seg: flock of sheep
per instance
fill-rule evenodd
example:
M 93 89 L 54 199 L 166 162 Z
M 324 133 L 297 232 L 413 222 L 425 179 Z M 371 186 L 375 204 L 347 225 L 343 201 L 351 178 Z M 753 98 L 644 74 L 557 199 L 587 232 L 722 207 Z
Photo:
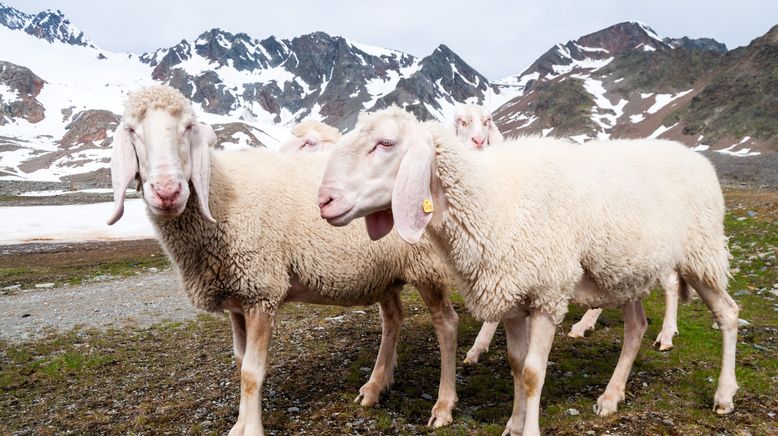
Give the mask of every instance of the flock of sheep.
M 708 160 L 679 144 L 659 140 L 599 141 L 580 146 L 561 140 L 532 137 L 504 140 L 484 109 L 470 104 L 459 109 L 453 128 L 436 122 L 423 123 L 396 107 L 361 116 L 355 130 L 343 136 L 335 129 L 318 122 L 301 122 L 279 153 L 262 150 L 219 152 L 209 150 L 216 140 L 212 128 L 197 121 L 190 102 L 172 87 L 156 86 L 130 94 L 122 122 L 115 132 L 111 168 L 116 208 L 109 225 L 122 217 L 125 191 L 137 179 L 159 240 L 176 268 L 188 297 L 198 309 L 229 312 L 241 387 L 239 415 L 230 435 L 263 435 L 261 415 L 262 388 L 275 318 L 281 304 L 292 301 L 345 306 L 379 304 L 383 335 L 373 371 L 355 399 L 363 406 L 375 405 L 381 392 L 392 384 L 402 312 L 400 292 L 405 283 L 415 286 L 430 311 L 441 354 L 440 388 L 428 425 L 438 427 L 451 424 L 457 399 L 455 385 L 457 316 L 447 296 L 455 285 L 473 316 L 486 321 L 465 361 L 473 364 L 487 348 L 499 321 L 504 323 L 514 383 L 514 406 L 504 434 L 539 435 L 540 396 L 553 337 L 571 302 L 592 308 L 569 334 L 577 337 L 593 327 L 601 307 L 622 307 L 625 315 L 623 348 L 612 378 L 594 407 L 598 415 L 613 414 L 624 397 L 627 379 L 647 325 L 641 300 L 656 283 L 664 287 L 667 305 L 662 332 L 657 339 L 661 349 L 672 348 L 678 298 L 688 296 L 691 286 L 709 307 L 722 332 L 724 356 L 713 408 L 718 413 L 731 413 L 736 390 L 735 365 L 738 307 L 726 292 L 729 254 L 723 228 L 724 204 L 717 177 Z M 364 226 L 347 224 L 364 216 Z

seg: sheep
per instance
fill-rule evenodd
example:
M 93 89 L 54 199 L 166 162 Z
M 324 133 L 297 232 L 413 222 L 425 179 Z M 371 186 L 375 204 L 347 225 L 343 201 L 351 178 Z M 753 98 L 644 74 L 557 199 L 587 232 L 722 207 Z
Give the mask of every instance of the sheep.
M 474 104 L 469 104 L 458 107 L 455 113 L 453 129 L 457 137 L 464 143 L 477 150 L 483 150 L 486 146 L 503 143 L 504 139 L 498 128 L 493 121 L 491 114 L 485 107 Z M 673 271 L 663 276 L 661 282 L 665 297 L 665 314 L 662 328 L 654 342 L 654 346 L 658 345 L 659 351 L 667 351 L 673 348 L 672 338 L 678 333 L 677 326 L 677 313 L 680 281 L 677 272 Z M 488 351 L 490 343 L 499 323 L 484 322 L 472 346 L 467 352 L 464 360 L 464 364 L 477 364 L 481 354 Z M 594 308 L 588 310 L 578 323 L 574 324 L 568 333 L 569 337 L 583 337 L 586 331 L 594 329 L 597 320 L 602 312 L 602 308 Z M 689 293 L 684 286 L 684 300 L 687 301 Z
M 280 146 L 279 153 L 308 152 L 316 152 L 328 150 L 341 136 L 339 131 L 335 128 L 321 122 L 315 121 L 307 120 L 299 123 L 291 129 L 292 137 Z
M 498 128 L 493 122 L 491 114 L 485 107 L 474 104 L 468 104 L 457 107 L 454 119 L 454 131 L 457 137 L 470 146 L 476 149 L 482 149 L 489 145 L 502 143 L 504 139 Z
M 415 244 L 426 230 L 440 250 L 448 255 L 459 290 L 469 311 L 478 319 L 504 322 L 514 382 L 514 409 L 503 434 L 539 435 L 539 404 L 548 356 L 555 332 L 571 302 L 591 307 L 622 307 L 625 315 L 624 344 L 614 374 L 594 408 L 601 417 L 614 412 L 624 397 L 626 381 L 647 325 L 641 300 L 664 273 L 676 269 L 706 303 L 721 329 L 723 341 L 722 366 L 713 406 L 719 414 L 731 413 L 736 390 L 735 365 L 738 307 L 727 291 L 729 253 L 723 227 L 724 202 L 714 169 L 704 157 L 675 142 L 656 140 L 593 142 L 582 148 L 568 143 L 495 147 L 488 153 L 466 153 L 450 131 L 432 122 L 425 125 L 395 106 L 362 118 L 354 132 L 340 140 L 330 157 L 319 191 L 320 216 L 334 226 L 344 226 L 357 217 L 368 216 L 368 230 L 373 238 L 388 234 L 394 226 L 402 239 Z M 377 215 L 390 222 L 369 228 Z
M 111 171 L 116 209 L 107 223 L 112 224 L 122 217 L 125 190 L 137 177 L 156 234 L 171 261 L 192 304 L 205 311 L 228 311 L 233 334 L 234 353 L 241 378 L 240 416 L 229 434 L 263 434 L 261 415 L 261 395 L 273 326 L 279 307 L 289 301 L 346 306 L 379 303 L 382 320 L 382 339 L 376 363 L 369 380 L 361 388 L 355 401 L 366 407 L 376 404 L 380 392 L 391 385 L 396 361 L 396 347 L 402 316 L 399 294 L 404 283 L 415 285 L 431 312 L 441 354 L 441 374 L 438 398 L 428 425 L 438 427 L 450 424 L 457 399 L 455 390 L 456 332 L 458 317 L 447 297 L 449 282 L 448 271 L 427 240 L 412 248 L 396 237 L 373 244 L 358 228 L 335 229 L 318 219 L 315 201 L 316 189 L 326 163 L 326 154 L 299 154 L 285 155 L 262 150 L 211 152 L 216 137 L 209 126 L 197 122 L 189 100 L 168 86 L 154 86 L 130 94 L 122 121 L 114 135 Z

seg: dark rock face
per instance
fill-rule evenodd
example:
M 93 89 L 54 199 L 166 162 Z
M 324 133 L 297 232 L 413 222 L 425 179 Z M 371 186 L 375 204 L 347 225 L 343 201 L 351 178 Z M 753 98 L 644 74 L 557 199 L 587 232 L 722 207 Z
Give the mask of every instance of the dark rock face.
M 66 127 L 67 133 L 60 139 L 60 144 L 67 146 L 91 144 L 107 146 L 106 140 L 108 136 L 108 132 L 114 131 L 120 122 L 120 117 L 113 113 L 105 110 L 85 110 L 74 115 L 72 120 Z
M 239 133 L 247 137 L 249 145 L 253 147 L 259 147 L 266 148 L 266 145 L 259 140 L 254 132 L 253 128 L 243 123 L 235 122 L 237 123 L 217 124 L 212 126 L 217 137 L 216 145 L 213 147 L 219 149 L 224 149 L 224 142 L 236 142 L 235 135 Z
M 8 62 L 0 61 L 0 84 L 7 86 L 12 91 L 16 92 L 16 99 L 9 101 L 3 101 L 3 97 L 0 97 L 0 125 L 4 125 L 13 118 L 22 118 L 32 123 L 36 123 L 44 119 L 45 115 L 45 108 L 36 98 L 45 84 L 43 80 L 26 67 L 19 66 Z
M 184 41 L 171 48 L 143 55 L 141 60 L 154 67 L 152 77 L 176 87 L 206 110 L 220 114 L 229 113 L 241 107 L 261 109 L 276 115 L 275 122 L 281 121 L 282 112 L 287 111 L 299 121 L 316 109 L 326 122 L 341 129 L 352 128 L 360 111 L 395 104 L 418 107 L 418 113 L 427 119 L 431 116 L 424 105 L 439 109 L 436 99 L 442 98 L 452 103 L 472 99 L 481 102 L 488 91 L 488 81 L 445 46 L 441 46 L 429 57 L 419 60 L 407 54 L 383 49 L 372 51 L 343 38 L 317 32 L 286 40 L 279 40 L 273 37 L 260 41 L 241 33 L 233 34 L 216 28 L 200 35 L 194 43 Z M 275 68 L 278 74 L 270 74 L 263 81 L 241 83 L 238 88 L 225 86 L 219 72 L 225 66 L 260 78 L 263 71 Z M 207 60 L 213 68 L 193 78 L 177 66 L 196 54 Z M 391 96 L 375 95 L 377 90 L 396 83 L 397 92 Z
M 727 51 L 726 45 L 711 38 L 703 38 L 693 39 L 686 37 L 680 38 L 663 38 L 664 42 L 674 48 L 682 48 L 691 51 L 711 51 L 721 53 L 726 53 Z
M 0 24 L 13 30 L 22 29 L 27 33 L 50 42 L 58 41 L 72 45 L 85 46 L 92 46 L 92 43 L 86 37 L 83 32 L 71 24 L 69 20 L 58 10 L 48 10 L 40 12 L 34 15 L 24 13 L 16 9 L 0 4 Z

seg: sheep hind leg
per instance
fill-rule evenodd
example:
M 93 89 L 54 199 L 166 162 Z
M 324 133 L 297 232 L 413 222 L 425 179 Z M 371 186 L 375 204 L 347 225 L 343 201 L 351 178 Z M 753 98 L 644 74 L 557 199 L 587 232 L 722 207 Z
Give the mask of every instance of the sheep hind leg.
M 485 352 L 488 352 L 491 341 L 499 324 L 496 322 L 484 322 L 473 345 L 466 355 L 464 362 L 466 364 L 473 365 L 477 363 L 481 354 Z
M 622 349 L 617 365 L 604 393 L 598 399 L 594 407 L 595 413 L 600 416 L 606 416 L 617 411 L 618 403 L 624 400 L 626 385 L 631 368 L 640 348 L 641 342 L 647 326 L 647 322 L 641 300 L 635 300 L 625 305 L 623 309 L 624 315 L 624 341 Z
M 241 394 L 238 420 L 229 432 L 229 436 L 248 435 L 264 435 L 261 416 L 262 390 L 266 369 L 268 353 L 273 327 L 273 316 L 257 308 L 251 308 L 244 311 L 246 335 L 246 343 L 245 352 L 240 371 L 241 375 Z
M 511 417 L 506 426 L 505 434 L 522 434 L 526 416 L 526 397 L 522 375 L 528 347 L 528 339 L 529 327 L 526 310 L 515 310 L 516 314 L 512 313 L 505 317 L 503 321 L 506 334 L 506 339 L 508 351 L 508 358 L 514 380 L 514 397 L 513 408 Z
M 556 326 L 550 315 L 537 309 L 533 309 L 530 313 L 529 320 L 530 328 L 528 349 L 521 375 L 521 380 L 526 397 L 526 411 L 522 433 L 517 433 L 507 426 L 502 435 L 508 435 L 539 436 L 540 397 L 544 383 L 549 353 L 553 342 Z M 518 420 L 512 417 L 509 424 Z M 514 373 L 514 384 L 517 377 Z
M 601 314 L 604 309 L 589 309 L 577 323 L 572 326 L 571 330 L 566 334 L 570 337 L 579 338 L 585 336 L 586 331 L 594 330 L 597 320 Z
M 678 334 L 677 321 L 677 317 L 679 298 L 679 291 L 680 283 L 677 272 L 674 271 L 662 281 L 662 286 L 664 291 L 665 301 L 665 310 L 662 328 L 653 345 L 658 347 L 659 351 L 667 351 L 673 349 L 673 337 Z
M 388 298 L 379 303 L 379 311 L 382 322 L 382 338 L 375 364 L 369 380 L 360 388 L 359 394 L 354 401 L 364 407 L 371 407 L 378 403 L 380 393 L 391 385 L 394 380 L 393 376 L 396 365 L 396 349 L 403 316 L 400 298 L 400 286 Z
M 727 414 L 734 410 L 733 398 L 738 388 L 735 372 L 735 363 L 737 339 L 739 309 L 736 303 L 726 291 L 718 291 L 693 277 L 684 276 L 685 280 L 692 286 L 711 311 L 721 331 L 723 344 L 722 355 L 722 365 L 714 400 L 714 411 L 719 414 Z
M 419 292 L 430 311 L 439 346 L 441 359 L 441 369 L 438 398 L 432 410 L 428 426 L 436 428 L 450 425 L 453 421 L 453 410 L 458 401 L 456 390 L 456 357 L 458 316 L 450 302 L 444 289 L 419 287 Z
M 245 319 L 242 313 L 238 313 L 230 311 L 229 313 L 233 338 L 233 349 L 236 361 L 236 365 L 239 372 L 240 372 L 242 365 L 242 361 L 245 353 L 246 345 L 246 332 Z

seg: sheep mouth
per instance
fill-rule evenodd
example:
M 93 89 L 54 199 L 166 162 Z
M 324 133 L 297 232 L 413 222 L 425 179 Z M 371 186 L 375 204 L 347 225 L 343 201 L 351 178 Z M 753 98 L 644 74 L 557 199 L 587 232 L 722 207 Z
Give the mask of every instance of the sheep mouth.
M 325 219 L 330 225 L 339 226 L 344 226 L 350 223 L 353 219 L 353 217 L 350 217 L 351 213 L 354 209 L 354 205 L 349 207 L 343 211 L 339 211 L 335 209 L 331 207 L 325 207 L 320 210 L 320 214 L 321 218 Z
M 179 204 L 181 205 L 159 206 L 149 205 L 149 208 L 153 215 L 162 218 L 167 219 L 171 219 L 179 216 L 184 210 L 186 206 L 186 203 Z

